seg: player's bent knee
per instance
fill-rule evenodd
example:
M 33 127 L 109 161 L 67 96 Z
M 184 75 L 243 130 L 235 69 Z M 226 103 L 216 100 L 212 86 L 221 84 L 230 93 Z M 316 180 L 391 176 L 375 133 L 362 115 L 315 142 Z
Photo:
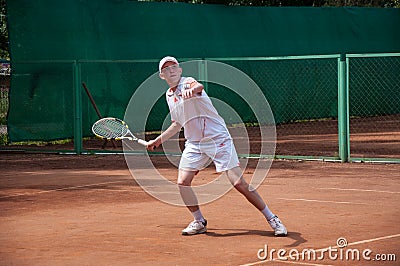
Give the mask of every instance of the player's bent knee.
M 240 178 L 240 179 L 236 181 L 234 185 L 235 189 L 236 189 L 241 192 L 248 191 L 249 186 L 246 181 L 242 178 Z
M 191 182 L 190 182 L 186 180 L 178 180 L 177 183 L 178 186 L 191 186 Z
M 191 186 L 191 183 L 193 179 L 197 172 L 195 171 L 184 171 L 180 170 L 179 175 L 177 181 L 177 185 L 182 186 Z
M 192 179 L 178 178 L 177 183 L 178 186 L 191 186 Z

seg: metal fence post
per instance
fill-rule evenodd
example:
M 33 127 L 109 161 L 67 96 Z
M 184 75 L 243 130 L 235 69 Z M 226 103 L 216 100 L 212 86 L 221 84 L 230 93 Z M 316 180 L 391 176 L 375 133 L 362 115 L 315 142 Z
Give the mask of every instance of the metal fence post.
M 207 80 L 208 82 L 207 67 L 207 61 L 203 59 L 198 61 L 200 63 L 198 63 L 199 81 L 204 85 L 204 89 L 207 94 L 208 92 L 208 85 Z
M 80 154 L 82 151 L 82 101 L 80 85 L 81 83 L 81 67 L 80 63 L 76 60 L 73 65 L 74 70 L 73 83 L 74 105 L 74 149 L 76 154 Z
M 349 96 L 348 85 L 347 78 L 348 80 L 347 65 L 347 60 L 345 54 L 342 54 L 338 60 L 338 131 L 339 153 L 339 157 L 342 162 L 349 162 L 350 148 L 349 125 Z

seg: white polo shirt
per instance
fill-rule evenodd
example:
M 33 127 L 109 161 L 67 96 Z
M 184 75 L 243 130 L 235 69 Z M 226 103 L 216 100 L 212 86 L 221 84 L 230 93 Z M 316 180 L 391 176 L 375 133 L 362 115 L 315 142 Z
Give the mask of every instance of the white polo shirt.
M 181 96 L 181 92 L 186 89 L 189 89 L 195 86 L 197 82 L 194 78 L 188 77 L 182 77 L 174 93 L 170 88 L 166 93 L 166 98 L 170 112 L 172 122 L 176 121 L 184 127 L 184 134 L 188 142 L 196 143 L 206 139 L 213 139 L 214 141 L 221 140 L 232 139 L 222 117 L 218 113 L 207 94 L 204 90 L 200 93 L 188 99 L 183 99 Z

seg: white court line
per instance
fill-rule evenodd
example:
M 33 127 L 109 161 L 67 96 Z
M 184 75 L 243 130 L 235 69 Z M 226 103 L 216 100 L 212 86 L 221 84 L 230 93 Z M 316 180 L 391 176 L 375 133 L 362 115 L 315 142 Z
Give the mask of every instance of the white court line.
M 318 266 L 332 266 L 334 265 L 328 264 L 324 264 L 308 263 L 296 261 L 292 261 L 284 260 L 275 259 L 273 260 L 276 264 L 276 262 L 281 263 L 292 264 L 301 265 Z M 257 264 L 259 264 L 269 262 L 271 261 L 260 261 L 262 262 Z M 254 264 L 243 264 L 246 265 L 256 265 Z
M 383 193 L 396 194 L 400 194 L 400 192 L 393 191 L 389 191 L 373 190 L 359 189 L 355 189 L 347 188 L 349 189 L 343 188 L 318 188 L 316 189 L 327 190 L 331 190 L 348 191 L 352 191 L 369 192 Z
M 95 189 L 91 189 L 91 191 L 98 191 L 115 192 L 129 192 L 140 193 L 143 191 L 141 190 L 135 190 L 131 189 L 133 190 L 121 189 L 115 189 L 99 188 L 93 188 Z
M 302 199 L 284 198 L 276 198 L 281 200 L 296 201 L 314 202 L 323 203 L 330 203 L 343 204 L 347 204 L 364 205 L 369 205 L 366 203 L 359 203 L 343 201 L 330 201 L 324 200 L 306 199 Z
M 0 196 L 0 199 L 7 198 L 17 197 L 22 196 L 30 196 L 38 194 L 48 193 L 57 191 L 61 191 L 75 189 L 81 189 L 86 187 L 102 185 L 109 184 L 113 184 L 117 183 L 126 182 L 126 180 L 121 180 L 119 181 L 114 181 L 98 183 L 76 186 L 61 188 L 49 190 L 45 190 L 33 192 L 14 194 L 12 195 Z M 121 190 L 101 188 L 95 188 L 91 190 L 94 190 L 98 191 L 129 192 L 141 192 L 144 190 L 137 191 L 133 190 L 125 190 L 127 189 Z M 156 193 L 165 194 L 176 194 L 175 192 L 161 191 Z M 199 193 L 196 195 L 201 196 L 212 196 L 211 194 Z
M 283 260 L 275 259 L 272 261 L 277 262 L 278 262 L 290 264 L 302 265 L 319 266 L 334 266 L 331 264 L 321 264 L 315 263 L 301 262 L 297 261 Z M 263 263 L 270 262 L 270 260 L 263 260 L 261 263 L 257 263 L 259 264 Z M 253 264 L 243 264 L 246 265 L 255 265 Z
M 351 243 L 347 243 L 346 247 L 351 246 L 373 242 L 383 240 L 399 237 L 400 237 L 400 234 L 397 234 L 393 235 L 386 236 L 370 239 L 353 242 Z M 272 261 L 276 262 L 291 263 L 291 262 L 279 259 L 280 258 L 276 258 L 272 260 L 264 260 L 246 264 L 242 264 L 241 266 L 249 266 L 261 264 L 265 264 Z M 314 251 L 316 252 L 320 252 L 325 251 L 329 249 L 336 249 L 340 247 L 336 245 L 337 246 L 331 247 L 321 248 Z M 326 264 L 310 264 L 300 263 L 298 264 L 311 265 L 322 265 L 326 266 Z M 286 257 L 282 257 L 282 259 L 288 259 L 289 256 L 284 256 Z M 298 263 L 297 260 L 296 263 Z
M 128 180 L 122 180 L 118 181 L 114 181 L 98 183 L 90 184 L 85 185 L 68 187 L 56 189 L 48 190 L 44 190 L 35 192 L 25 193 L 16 194 L 4 196 L 1 196 L 0 199 L 3 198 L 8 198 L 22 196 L 28 196 L 38 194 L 48 193 L 58 191 L 68 190 L 72 189 L 76 189 L 93 186 L 108 184 L 112 184 L 125 182 Z

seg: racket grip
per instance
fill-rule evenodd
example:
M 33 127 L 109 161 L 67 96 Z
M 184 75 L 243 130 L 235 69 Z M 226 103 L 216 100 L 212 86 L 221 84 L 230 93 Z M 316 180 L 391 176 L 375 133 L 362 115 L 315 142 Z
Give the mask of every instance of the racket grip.
M 138 141 L 138 143 L 144 146 L 147 146 L 148 142 L 144 140 L 140 139 L 136 140 Z

